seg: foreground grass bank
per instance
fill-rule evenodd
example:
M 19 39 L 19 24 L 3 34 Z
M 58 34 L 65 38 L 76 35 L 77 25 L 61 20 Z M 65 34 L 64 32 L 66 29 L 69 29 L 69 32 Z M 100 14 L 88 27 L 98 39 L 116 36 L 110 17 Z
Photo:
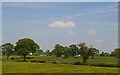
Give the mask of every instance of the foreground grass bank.
M 17 62 L 7 61 L 3 61 L 3 69 L 2 67 L 3 73 L 118 73 L 118 68 L 103 67 L 86 66 L 75 65 L 67 64 L 52 64 L 40 63 L 26 62 Z

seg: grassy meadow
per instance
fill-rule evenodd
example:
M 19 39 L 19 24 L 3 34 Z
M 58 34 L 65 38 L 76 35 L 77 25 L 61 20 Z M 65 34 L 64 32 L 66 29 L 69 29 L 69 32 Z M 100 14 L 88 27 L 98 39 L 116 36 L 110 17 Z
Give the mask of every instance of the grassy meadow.
M 20 73 L 116 73 L 118 72 L 118 68 L 101 67 L 87 66 L 82 66 L 67 64 L 52 64 L 40 63 L 22 62 L 5 62 L 7 61 L 3 62 L 3 73 L 17 73 L 15 72 Z
M 75 62 L 82 62 L 82 57 L 74 58 L 75 57 L 63 58 L 58 58 L 54 56 L 26 56 L 31 58 L 25 60 L 28 61 L 58 61 L 63 64 L 71 64 Z M 120 60 L 120 59 L 119 59 L 115 57 L 105 56 L 98 56 L 94 59 L 91 58 L 91 56 L 88 60 L 88 64 L 118 64 L 118 60 Z M 10 56 L 9 61 L 21 61 L 24 59 L 19 56 Z M 4 61 L 8 60 L 6 58 L 6 56 L 3 56 L 2 60 Z M 14 60 L 11 60 L 11 58 L 14 58 Z
M 78 62 L 82 62 L 82 58 L 80 57 L 76 58 L 72 57 L 66 58 L 59 58 L 51 56 L 28 56 L 32 58 L 28 59 L 25 59 L 29 62 L 22 62 L 22 60 L 20 56 L 10 56 L 10 58 L 14 58 L 14 60 L 8 59 L 10 60 L 6 60 L 6 56 L 3 56 L 3 63 L 2 68 L 3 66 L 2 71 L 4 73 L 118 73 L 118 69 L 120 68 L 114 67 L 105 67 L 93 66 L 77 65 L 73 65 L 73 63 L 80 61 Z M 110 56 L 106 57 L 99 56 L 94 59 L 90 58 L 88 61 L 88 64 L 118 64 L 118 58 L 112 57 L 108 57 Z M 32 62 L 29 61 L 57 61 L 61 63 L 56 64 L 48 63 Z

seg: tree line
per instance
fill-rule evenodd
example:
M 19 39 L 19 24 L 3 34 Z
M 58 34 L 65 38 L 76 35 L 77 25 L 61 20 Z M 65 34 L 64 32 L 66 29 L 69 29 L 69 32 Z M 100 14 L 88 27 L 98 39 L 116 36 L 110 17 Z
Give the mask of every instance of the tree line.
M 23 61 L 25 61 L 27 55 L 29 55 L 31 53 L 37 55 L 43 55 L 43 54 L 47 56 L 51 56 L 62 57 L 66 58 L 69 57 L 74 57 L 81 56 L 83 60 L 83 63 L 87 63 L 87 61 L 91 55 L 92 58 L 96 58 L 94 57 L 100 55 L 102 56 L 111 55 L 111 56 L 115 56 L 120 58 L 120 48 L 117 48 L 111 52 L 111 54 L 103 52 L 100 54 L 98 49 L 91 46 L 92 47 L 88 47 L 86 44 L 86 43 L 73 44 L 67 47 L 68 46 L 63 46 L 59 44 L 55 44 L 54 49 L 50 51 L 51 50 L 48 50 L 44 52 L 42 51 L 44 50 L 41 50 L 39 45 L 33 40 L 29 38 L 22 38 L 24 39 L 20 39 L 17 41 L 15 47 L 14 45 L 10 43 L 6 43 L 1 45 L 2 49 L 2 54 L 7 56 L 7 59 L 9 59 L 9 56 L 12 55 L 21 55 L 19 56 L 23 57 Z

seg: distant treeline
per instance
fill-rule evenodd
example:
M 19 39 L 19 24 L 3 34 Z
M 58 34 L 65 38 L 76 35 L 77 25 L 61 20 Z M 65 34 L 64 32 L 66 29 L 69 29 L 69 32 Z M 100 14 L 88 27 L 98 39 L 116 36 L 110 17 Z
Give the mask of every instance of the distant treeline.
M 88 47 L 86 44 L 86 43 L 73 44 L 69 46 L 63 46 L 59 44 L 55 44 L 54 49 L 52 50 L 48 50 L 44 52 L 45 51 L 41 50 L 39 45 L 31 39 L 29 38 L 22 38 L 24 39 L 20 39 L 17 41 L 15 47 L 14 45 L 10 43 L 6 43 L 1 45 L 2 51 L 2 55 L 6 55 L 8 60 L 9 58 L 9 56 L 12 55 L 19 55 L 23 56 L 24 60 L 22 61 L 25 61 L 27 55 L 31 55 L 42 56 L 49 56 L 64 57 L 64 58 L 71 57 L 76 57 L 81 56 L 83 59 L 83 63 L 87 63 L 87 59 L 89 59 L 90 55 L 94 60 L 95 56 L 114 56 L 120 58 L 120 48 L 116 48 L 110 53 L 104 52 L 100 53 L 99 50 L 91 45 L 91 47 Z

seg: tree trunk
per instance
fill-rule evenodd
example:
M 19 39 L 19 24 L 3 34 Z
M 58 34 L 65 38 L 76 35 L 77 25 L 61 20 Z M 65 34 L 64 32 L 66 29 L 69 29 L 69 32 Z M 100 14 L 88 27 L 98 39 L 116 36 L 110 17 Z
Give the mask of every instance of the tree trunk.
M 95 56 L 93 54 L 92 59 L 95 59 Z
M 26 55 L 24 55 L 24 56 L 24 60 L 23 60 L 25 63 Z
M 7 56 L 7 61 L 9 58 L 9 53 Z
M 83 64 L 87 64 L 87 59 L 85 58 L 83 58 Z

